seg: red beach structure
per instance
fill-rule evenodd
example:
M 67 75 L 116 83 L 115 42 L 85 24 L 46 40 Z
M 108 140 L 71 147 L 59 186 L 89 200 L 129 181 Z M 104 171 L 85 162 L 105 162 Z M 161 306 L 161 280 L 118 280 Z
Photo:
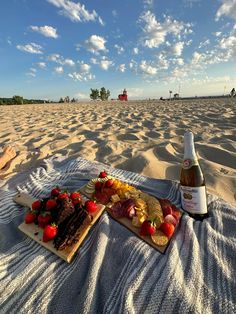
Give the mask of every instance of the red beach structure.
M 118 97 L 119 100 L 122 101 L 127 101 L 128 99 L 128 95 L 126 89 L 124 89 L 123 92 L 123 94 L 119 94 Z

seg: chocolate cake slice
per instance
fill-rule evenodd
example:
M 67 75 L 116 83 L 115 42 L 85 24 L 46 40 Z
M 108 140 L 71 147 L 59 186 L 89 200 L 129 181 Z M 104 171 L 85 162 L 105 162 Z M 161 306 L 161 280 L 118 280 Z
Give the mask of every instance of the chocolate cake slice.
M 73 205 L 72 200 L 67 197 L 66 198 L 59 200 L 58 200 L 57 215 L 56 214 L 55 220 L 56 224 L 60 225 L 62 222 L 72 215 L 75 211 L 75 206 Z
M 66 248 L 74 243 L 78 240 L 80 233 L 80 228 L 83 224 L 86 218 L 88 218 L 90 222 L 93 218 L 82 208 L 77 208 L 79 209 L 75 210 L 73 214 L 64 219 L 64 221 L 58 225 L 58 233 L 54 240 L 54 245 L 57 250 L 62 250 Z

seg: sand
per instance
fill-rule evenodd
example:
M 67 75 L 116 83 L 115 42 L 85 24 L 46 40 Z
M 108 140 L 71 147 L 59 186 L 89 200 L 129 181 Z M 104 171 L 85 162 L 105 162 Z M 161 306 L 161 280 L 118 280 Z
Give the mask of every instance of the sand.
M 186 130 L 192 130 L 195 135 L 195 146 L 202 169 L 205 175 L 208 192 L 216 195 L 235 205 L 236 197 L 236 99 L 215 99 L 205 100 L 198 99 L 194 100 L 161 101 L 93 102 L 71 104 L 16 105 L 12 106 L 0 106 L 0 148 L 8 144 L 14 145 L 18 153 L 15 159 L 0 174 L 1 180 L 7 180 L 18 173 L 31 171 L 41 164 L 42 160 L 57 153 L 67 157 L 76 157 L 80 156 L 87 159 L 107 163 L 115 167 L 135 172 L 155 178 L 179 180 L 180 169 L 183 157 L 183 135 Z

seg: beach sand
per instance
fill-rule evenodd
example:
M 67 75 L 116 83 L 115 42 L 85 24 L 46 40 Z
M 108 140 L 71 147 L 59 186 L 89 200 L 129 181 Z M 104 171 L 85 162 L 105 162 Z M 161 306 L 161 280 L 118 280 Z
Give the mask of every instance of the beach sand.
M 195 136 L 195 146 L 202 169 L 205 175 L 208 192 L 215 194 L 235 205 L 236 197 L 236 99 L 213 99 L 207 100 L 197 99 L 192 101 L 182 100 L 162 101 L 94 102 L 67 104 L 21 105 L 7 106 L 0 106 L 0 147 L 10 144 L 15 146 L 18 154 L 8 167 L 0 173 L 1 179 L 8 179 L 17 173 L 31 171 L 41 164 L 43 159 L 58 153 L 67 157 L 81 157 L 109 164 L 115 167 L 135 172 L 155 178 L 179 180 L 180 169 L 183 158 L 183 135 L 186 130 L 192 130 Z

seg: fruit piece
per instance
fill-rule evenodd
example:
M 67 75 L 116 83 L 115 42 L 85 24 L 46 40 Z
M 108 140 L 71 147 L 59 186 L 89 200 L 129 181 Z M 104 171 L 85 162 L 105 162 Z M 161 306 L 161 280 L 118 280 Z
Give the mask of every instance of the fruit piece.
M 39 227 L 44 228 L 45 226 L 49 224 L 52 218 L 52 217 L 49 213 L 43 212 L 45 213 L 41 213 L 38 217 L 38 223 Z
M 58 196 L 60 194 L 60 190 L 58 187 L 51 190 L 51 196 Z
M 166 217 L 165 215 L 164 222 L 174 224 L 172 225 L 176 226 L 177 222 L 176 218 L 172 215 L 167 215 Z
M 178 222 L 181 216 L 180 210 L 174 205 L 172 205 L 172 214 L 175 218 L 177 221 Z
M 96 203 L 95 202 L 91 200 L 87 200 L 85 203 L 85 207 L 89 214 L 95 213 L 96 212 L 98 208 Z
M 31 211 L 27 212 L 24 219 L 26 224 L 28 224 L 32 223 L 36 220 L 36 216 L 35 212 Z
M 55 199 L 49 199 L 46 203 L 46 210 L 50 211 L 50 210 L 54 209 L 57 205 L 57 203 Z
M 160 226 L 160 230 L 169 238 L 173 235 L 175 229 L 174 225 L 170 223 L 165 222 Z
M 105 170 L 101 172 L 100 171 L 99 178 L 106 178 L 107 176 L 107 174 Z
M 109 187 L 108 188 L 112 187 L 113 183 L 113 180 L 112 179 L 108 179 L 105 183 L 105 187 Z
M 168 215 L 172 215 L 172 207 L 170 205 L 166 205 L 168 206 L 162 207 L 163 215 L 164 217 Z
M 96 191 L 100 191 L 102 187 L 102 182 L 99 181 L 95 183 L 95 189 Z
M 72 192 L 70 195 L 71 199 L 81 199 L 81 194 L 78 192 Z
M 156 229 L 155 225 L 152 221 L 146 220 L 142 223 L 142 224 L 140 232 L 140 235 L 143 236 L 153 235 L 156 231 Z
M 47 242 L 55 238 L 57 234 L 58 230 L 57 226 L 54 224 L 49 225 L 45 226 L 43 234 L 43 242 Z
M 64 199 L 70 196 L 69 195 L 69 194 L 65 192 L 62 192 L 64 193 L 61 193 L 58 195 L 58 199 Z
M 42 203 L 40 200 L 37 200 L 33 202 L 31 206 L 32 210 L 36 211 L 40 210 Z
M 162 231 L 159 230 L 158 229 L 154 235 L 151 235 L 151 238 L 154 243 L 159 246 L 165 246 L 168 242 L 169 239 L 168 238 Z

